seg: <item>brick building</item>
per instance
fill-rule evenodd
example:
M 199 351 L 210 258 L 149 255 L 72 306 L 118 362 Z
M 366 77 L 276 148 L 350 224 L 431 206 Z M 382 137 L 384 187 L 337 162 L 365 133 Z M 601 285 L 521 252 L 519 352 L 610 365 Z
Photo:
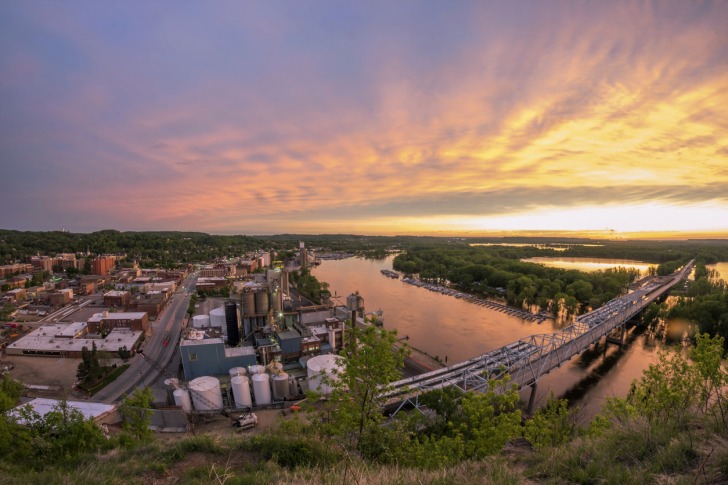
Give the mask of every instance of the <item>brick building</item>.
M 95 314 L 87 320 L 89 333 L 98 333 L 103 329 L 107 331 L 116 328 L 128 328 L 134 331 L 145 331 L 148 327 L 148 314 L 145 312 L 125 312 L 115 313 L 104 312 Z
M 104 276 L 109 275 L 110 271 L 114 266 L 115 261 L 115 257 L 111 256 L 99 256 L 92 260 L 92 273 Z
M 104 294 L 104 305 L 107 306 L 125 308 L 131 303 L 131 294 L 127 291 L 123 291 L 113 290 Z

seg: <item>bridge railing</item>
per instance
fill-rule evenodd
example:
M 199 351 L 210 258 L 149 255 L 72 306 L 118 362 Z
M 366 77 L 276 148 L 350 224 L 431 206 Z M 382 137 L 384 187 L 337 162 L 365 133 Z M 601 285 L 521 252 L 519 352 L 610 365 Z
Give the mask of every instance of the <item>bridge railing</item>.
M 462 390 L 485 391 L 490 381 L 508 373 L 512 381 L 522 387 L 531 385 L 544 375 L 584 351 L 617 328 L 621 326 L 679 282 L 692 268 L 693 260 L 679 271 L 673 274 L 669 281 L 662 284 L 651 283 L 629 294 L 609 301 L 599 308 L 578 317 L 574 324 L 554 333 L 533 335 L 463 362 L 391 383 L 385 387 L 380 397 L 390 399 L 456 384 Z

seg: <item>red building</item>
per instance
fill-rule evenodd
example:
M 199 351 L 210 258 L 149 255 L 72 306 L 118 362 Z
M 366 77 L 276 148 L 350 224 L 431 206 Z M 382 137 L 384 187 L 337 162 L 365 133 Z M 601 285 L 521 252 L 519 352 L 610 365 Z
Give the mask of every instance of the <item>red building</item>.
M 100 256 L 92 260 L 92 273 L 104 276 L 109 275 L 110 271 L 114 266 L 115 258 L 111 256 Z

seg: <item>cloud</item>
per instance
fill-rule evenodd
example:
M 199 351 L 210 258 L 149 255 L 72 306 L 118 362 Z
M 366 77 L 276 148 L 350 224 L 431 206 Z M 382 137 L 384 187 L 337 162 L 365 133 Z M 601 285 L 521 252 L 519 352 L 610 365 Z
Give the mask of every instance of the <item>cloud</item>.
M 212 9 L 146 6 L 137 12 L 122 6 L 97 5 L 84 9 L 5 4 L 0 9 L 0 45 L 1 67 L 8 75 L 0 85 L 6 108 L 0 114 L 0 155 L 8 187 L 0 201 L 21 204 L 24 209 L 0 220 L 7 227 L 54 224 L 71 212 L 83 214 L 84 229 L 109 226 L 109 220 L 125 229 L 165 228 L 231 232 L 246 226 L 277 233 L 296 228 L 375 227 L 367 219 L 521 214 L 530 210 L 651 201 L 662 204 L 728 204 L 722 194 L 728 182 L 728 34 L 721 22 L 728 10 L 722 3 L 537 3 L 527 5 L 473 2 L 454 6 L 382 4 L 375 8 L 346 5 L 320 8 L 249 5 Z M 75 62 L 57 62 L 55 54 Z M 33 179 L 33 190 L 22 189 Z

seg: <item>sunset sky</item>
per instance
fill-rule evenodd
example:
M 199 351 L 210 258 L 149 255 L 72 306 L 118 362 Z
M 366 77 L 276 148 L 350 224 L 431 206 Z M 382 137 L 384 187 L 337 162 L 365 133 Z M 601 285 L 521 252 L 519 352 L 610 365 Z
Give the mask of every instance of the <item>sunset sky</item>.
M 190 230 L 222 234 L 325 233 L 394 234 L 552 234 L 665 233 L 728 237 L 728 2 L 676 1 L 645 2 L 443 1 L 79 2 L 4 1 L 0 5 L 0 228 L 28 230 Z

